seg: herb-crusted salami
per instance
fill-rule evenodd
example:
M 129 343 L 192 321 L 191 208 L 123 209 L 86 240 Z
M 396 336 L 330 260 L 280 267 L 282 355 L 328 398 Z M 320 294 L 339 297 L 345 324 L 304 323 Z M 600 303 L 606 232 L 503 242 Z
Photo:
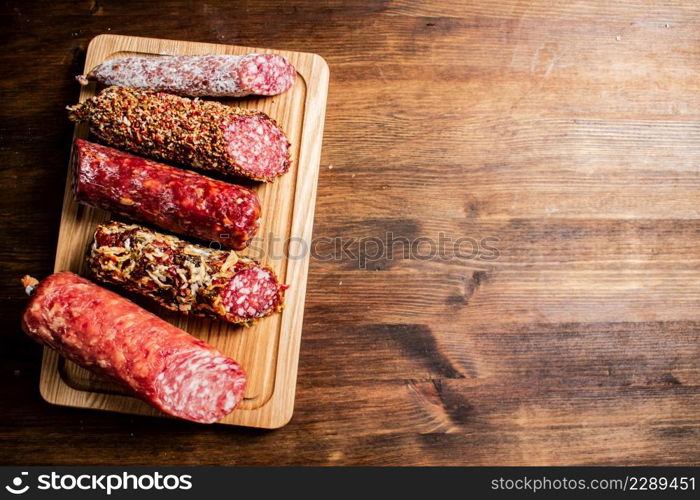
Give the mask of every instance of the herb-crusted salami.
M 199 174 L 135 156 L 115 149 L 76 138 L 75 145 L 76 158 L 73 167 L 73 191 L 77 201 L 154 225 L 173 232 L 219 243 L 225 248 L 244 249 L 258 230 L 261 210 L 257 195 L 247 188 L 212 179 Z
M 120 57 L 106 61 L 93 68 L 88 74 L 75 77 L 83 86 L 91 80 L 96 80 L 103 84 L 154 90 L 189 96 L 227 96 L 238 97 L 250 95 L 273 96 L 288 90 L 295 81 L 296 69 L 285 57 L 275 54 L 221 55 L 211 55 L 198 56 Z
M 233 323 L 249 325 L 259 319 L 282 310 L 284 286 L 279 283 L 273 271 L 251 259 L 238 256 L 235 252 L 212 249 L 189 243 L 172 236 L 159 233 L 137 225 L 111 221 L 97 227 L 87 251 L 87 263 L 90 270 L 98 280 L 115 285 L 152 299 L 169 309 L 181 312 L 220 319 Z
M 260 181 L 269 181 L 286 172 L 290 165 L 290 145 L 285 134 L 270 117 L 261 112 L 226 106 L 217 102 L 186 98 L 166 93 L 112 86 L 80 104 L 68 107 L 70 119 L 74 121 L 88 121 L 93 134 L 112 146 L 158 159 L 230 175 L 237 175 Z
M 127 388 L 131 393 L 160 410 L 173 416 L 201 423 L 212 423 L 229 414 L 243 397 L 247 377 L 239 364 L 213 347 L 170 324 L 122 297 L 72 273 L 60 272 L 48 277 L 40 283 L 28 276 L 23 279 L 23 285 L 35 291 L 22 317 L 22 329 L 35 340 L 55 350 L 68 359 Z

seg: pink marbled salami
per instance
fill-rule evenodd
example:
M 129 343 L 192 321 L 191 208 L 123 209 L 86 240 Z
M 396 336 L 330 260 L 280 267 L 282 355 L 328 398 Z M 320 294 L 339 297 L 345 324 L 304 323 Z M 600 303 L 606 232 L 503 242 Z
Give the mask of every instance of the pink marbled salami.
M 75 78 L 82 84 L 87 84 L 91 80 L 96 80 L 106 85 L 114 85 L 161 91 L 190 96 L 225 96 L 240 97 L 250 95 L 273 96 L 288 90 L 294 83 L 296 75 L 295 67 L 285 57 L 275 54 L 255 54 L 241 56 L 229 55 L 139 57 L 128 56 L 111 59 L 96 66 L 86 75 L 80 75 Z
M 59 272 L 48 277 L 38 284 L 33 278 L 25 276 L 22 283 L 34 292 L 22 316 L 22 329 L 33 339 L 55 350 L 63 356 L 77 364 L 117 383 L 145 402 L 172 416 L 201 423 L 213 423 L 230 413 L 243 398 L 246 381 L 246 375 L 238 363 L 204 342 L 194 337 L 120 296 L 70 272 Z

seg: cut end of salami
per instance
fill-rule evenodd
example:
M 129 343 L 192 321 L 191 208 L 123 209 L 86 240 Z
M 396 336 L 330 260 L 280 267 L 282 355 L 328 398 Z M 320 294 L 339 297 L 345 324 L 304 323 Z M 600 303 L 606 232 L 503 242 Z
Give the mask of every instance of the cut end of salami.
M 238 68 L 238 75 L 241 87 L 245 89 L 250 93 L 255 95 L 270 96 L 279 94 L 289 89 L 294 83 L 296 76 L 296 70 L 293 65 L 282 56 L 275 54 L 251 54 L 241 58 Z
M 267 116 L 261 113 L 237 116 L 224 127 L 224 137 L 227 147 L 227 151 L 234 163 L 238 165 L 252 177 L 262 179 L 270 179 L 286 172 L 289 168 L 289 143 L 283 131 Z
M 254 320 L 265 316 L 278 309 L 282 300 L 280 286 L 276 278 L 269 269 L 259 266 L 252 266 L 237 273 L 234 278 L 222 292 L 222 303 L 228 314 L 247 320 Z
M 177 417 L 201 423 L 213 423 L 230 413 L 242 399 L 244 394 L 246 377 L 240 366 L 233 360 L 217 353 L 199 349 L 181 352 L 167 358 L 165 369 L 155 379 L 155 396 L 159 401 L 164 411 Z

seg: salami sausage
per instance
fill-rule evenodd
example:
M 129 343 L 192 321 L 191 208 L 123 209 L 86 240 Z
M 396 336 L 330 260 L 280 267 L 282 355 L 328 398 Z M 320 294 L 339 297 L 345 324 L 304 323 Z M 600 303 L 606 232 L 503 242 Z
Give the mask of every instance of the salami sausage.
M 113 221 L 97 226 L 92 240 L 88 247 L 86 260 L 89 269 L 98 280 L 150 298 L 168 309 L 184 313 L 210 317 L 249 326 L 259 319 L 281 310 L 283 306 L 283 291 L 287 288 L 280 284 L 272 270 L 251 259 L 239 256 L 234 251 L 224 251 L 200 246 L 136 225 Z
M 255 193 L 247 188 L 212 179 L 194 172 L 184 170 L 129 154 L 115 149 L 80 139 L 75 140 L 75 160 L 73 164 L 73 192 L 77 201 L 154 225 L 173 232 L 219 243 L 225 248 L 244 249 L 258 231 L 261 209 L 259 199 Z
M 103 84 L 154 90 L 189 96 L 225 96 L 240 97 L 250 95 L 273 96 L 288 90 L 294 83 L 296 75 L 295 67 L 284 57 L 276 54 L 220 55 L 212 55 L 197 56 L 121 57 L 104 62 L 95 67 L 86 75 L 80 75 L 75 78 L 83 85 L 89 84 L 89 80 L 96 80 Z
M 112 146 L 158 159 L 230 175 L 237 175 L 260 181 L 269 181 L 286 172 L 290 165 L 290 145 L 286 136 L 271 118 L 262 112 L 227 106 L 213 101 L 194 100 L 166 93 L 112 86 L 80 104 L 68 108 L 70 119 L 74 121 L 89 121 L 91 132 Z
M 48 277 L 36 287 L 22 318 L 22 329 L 35 340 L 53 349 L 66 358 L 125 387 L 134 395 L 169 415 L 201 423 L 212 423 L 230 413 L 243 397 L 247 377 L 239 364 L 213 347 L 170 324 L 122 297 L 70 272 L 59 272 Z M 37 283 L 33 278 L 25 277 L 22 284 L 33 289 Z

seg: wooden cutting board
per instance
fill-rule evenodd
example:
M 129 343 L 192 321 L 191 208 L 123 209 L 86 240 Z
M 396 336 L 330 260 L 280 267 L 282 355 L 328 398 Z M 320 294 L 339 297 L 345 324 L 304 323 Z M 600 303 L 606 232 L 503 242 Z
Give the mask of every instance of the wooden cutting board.
M 309 257 L 329 75 L 328 66 L 320 56 L 313 54 L 224 45 L 100 34 L 90 42 L 86 56 L 85 73 L 103 61 L 120 56 L 134 54 L 157 57 L 161 55 L 242 54 L 253 52 L 274 52 L 285 56 L 297 69 L 298 77 L 293 87 L 281 95 L 269 98 L 229 99 L 225 103 L 263 111 L 272 117 L 286 132 L 292 144 L 291 167 L 288 173 L 272 183 L 253 186 L 262 203 L 262 222 L 257 238 L 245 252 L 273 268 L 283 282 L 291 285 L 286 294 L 286 307 L 282 313 L 262 320 L 252 328 L 237 327 L 219 321 L 185 317 L 150 305 L 146 307 L 173 324 L 213 345 L 242 364 L 250 377 L 245 398 L 235 411 L 219 423 L 265 428 L 279 428 L 290 420 L 293 410 Z M 62 358 L 56 352 L 45 348 L 40 381 L 40 393 L 49 403 L 146 415 L 163 415 L 119 388 Z M 84 251 L 96 225 L 110 218 L 107 212 L 76 204 L 71 193 L 71 174 L 69 170 L 65 193 L 54 271 L 69 270 L 85 276 Z M 97 85 L 93 83 L 80 90 L 80 102 L 95 95 Z M 74 136 L 84 138 L 88 136 L 87 124 L 78 124 Z

